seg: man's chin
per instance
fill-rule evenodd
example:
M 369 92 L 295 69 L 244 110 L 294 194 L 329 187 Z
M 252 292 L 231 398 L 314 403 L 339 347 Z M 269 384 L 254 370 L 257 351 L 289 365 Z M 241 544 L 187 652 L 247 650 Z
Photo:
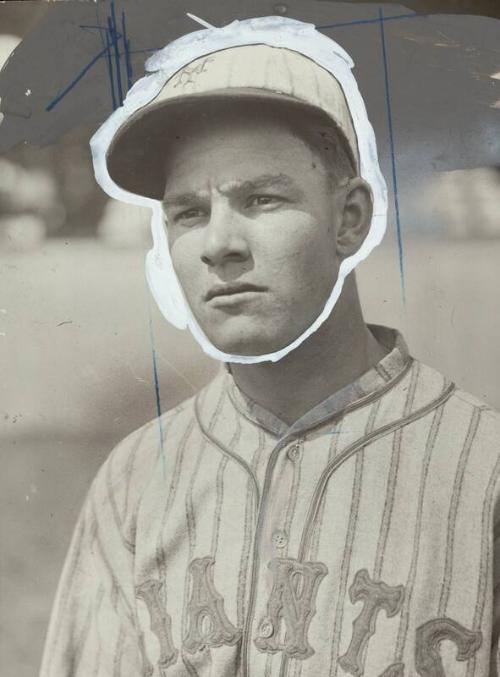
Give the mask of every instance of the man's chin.
M 219 350 L 227 354 L 249 357 L 265 355 L 274 353 L 288 346 L 292 339 L 287 338 L 271 337 L 267 337 L 261 332 L 258 336 L 253 332 L 243 332 L 233 336 L 227 336 L 222 337 L 219 335 L 207 336 L 212 344 Z
M 244 337 L 232 340 L 211 341 L 214 346 L 223 353 L 230 355 L 236 355 L 248 357 L 258 356 L 274 352 L 279 348 L 274 348 L 267 343 L 257 339 L 250 339 Z
M 213 346 L 225 354 L 249 357 L 272 354 L 288 346 L 295 338 L 290 332 L 291 322 L 286 319 L 280 322 L 274 317 L 267 317 L 245 316 L 240 314 L 233 316 L 216 318 L 219 320 L 206 323 L 198 321 L 205 335 Z

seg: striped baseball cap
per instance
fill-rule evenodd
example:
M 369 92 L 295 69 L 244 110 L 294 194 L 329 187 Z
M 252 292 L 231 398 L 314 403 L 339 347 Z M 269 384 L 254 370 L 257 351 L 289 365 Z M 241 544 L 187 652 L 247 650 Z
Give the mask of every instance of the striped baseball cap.
M 106 162 L 109 175 L 117 185 L 132 193 L 155 199 L 162 199 L 164 187 L 163 168 L 168 147 L 180 125 L 191 116 L 207 114 L 208 103 L 229 106 L 237 102 L 249 102 L 265 111 L 268 104 L 293 108 L 300 113 L 310 112 L 337 129 L 352 157 L 354 165 L 358 167 L 358 145 L 350 112 L 342 87 L 332 74 L 310 58 L 291 49 L 260 44 L 251 44 L 224 49 L 201 56 L 181 68 L 168 79 L 155 98 L 134 112 L 116 131 L 107 150 Z

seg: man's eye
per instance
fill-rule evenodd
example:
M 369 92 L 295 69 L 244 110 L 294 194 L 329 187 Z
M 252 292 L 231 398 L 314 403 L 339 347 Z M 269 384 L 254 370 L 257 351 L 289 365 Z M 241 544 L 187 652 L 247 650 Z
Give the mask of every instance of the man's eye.
M 190 208 L 179 213 L 174 216 L 174 222 L 185 221 L 196 219 L 203 217 L 204 213 L 202 209 L 196 208 Z
M 270 206 L 275 205 L 283 201 L 281 197 L 274 195 L 267 195 L 254 195 L 249 198 L 248 202 L 248 206 L 252 207 L 253 206 Z

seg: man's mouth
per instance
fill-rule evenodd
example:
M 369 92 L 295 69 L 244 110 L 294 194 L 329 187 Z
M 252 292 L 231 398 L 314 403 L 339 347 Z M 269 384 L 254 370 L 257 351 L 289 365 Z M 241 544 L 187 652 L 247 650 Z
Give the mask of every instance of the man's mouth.
M 216 297 L 234 296 L 239 294 L 243 294 L 247 292 L 264 292 L 268 288 L 248 283 L 238 282 L 233 282 L 231 283 L 226 283 L 214 285 L 207 293 L 203 299 L 207 302 Z

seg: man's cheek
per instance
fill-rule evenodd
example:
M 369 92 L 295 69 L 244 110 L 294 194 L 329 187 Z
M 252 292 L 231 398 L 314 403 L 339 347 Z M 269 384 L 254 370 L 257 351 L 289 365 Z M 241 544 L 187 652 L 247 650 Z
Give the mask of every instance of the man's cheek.
M 171 250 L 171 258 L 173 267 L 179 281 L 185 292 L 189 289 L 200 279 L 201 267 L 200 265 L 196 265 L 196 260 L 190 251 L 185 251 L 185 248 L 181 246 L 181 243 L 177 243 Z

